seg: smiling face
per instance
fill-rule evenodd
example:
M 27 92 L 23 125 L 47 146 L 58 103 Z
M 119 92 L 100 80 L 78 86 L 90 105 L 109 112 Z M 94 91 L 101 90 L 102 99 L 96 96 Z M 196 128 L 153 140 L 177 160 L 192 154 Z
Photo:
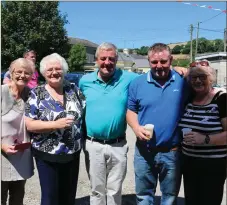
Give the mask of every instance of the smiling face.
M 172 62 L 172 57 L 169 51 L 165 50 L 161 50 L 163 51 L 156 51 L 158 52 L 152 51 L 150 52 L 148 56 L 149 66 L 150 64 L 152 75 L 157 79 L 163 80 L 168 78 L 169 73 L 171 64 Z
M 33 72 L 32 68 L 28 65 L 19 64 L 19 62 L 17 65 L 17 63 L 13 65 L 15 67 L 12 70 L 11 74 L 11 78 L 13 82 L 14 82 L 16 86 L 22 88 L 26 86 L 27 84 L 31 79 Z
M 36 63 L 36 54 L 32 51 L 27 53 L 26 54 L 24 57 L 26 59 L 30 60 L 34 63 Z
M 108 50 L 101 49 L 103 50 L 100 50 L 99 54 L 98 54 L 96 62 L 99 68 L 99 73 L 100 77 L 109 78 L 113 75 L 116 68 L 117 58 L 117 56 L 115 50 L 111 49 L 106 49 Z
M 56 61 L 49 61 L 48 63 L 47 61 L 46 68 L 44 74 L 45 80 L 46 78 L 47 83 L 53 87 L 57 87 L 61 86 L 62 82 L 63 82 L 64 76 L 63 70 L 61 66 L 60 62 Z
M 197 67 L 195 68 L 191 68 L 190 72 L 189 73 L 188 79 L 191 86 L 196 93 L 205 93 L 209 91 L 211 87 L 212 83 L 210 79 L 210 75 L 209 72 L 207 72 L 205 68 L 201 67 Z

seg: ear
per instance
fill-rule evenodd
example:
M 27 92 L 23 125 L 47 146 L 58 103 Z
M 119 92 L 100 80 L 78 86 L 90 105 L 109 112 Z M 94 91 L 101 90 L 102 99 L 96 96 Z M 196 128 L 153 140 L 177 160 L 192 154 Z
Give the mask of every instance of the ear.
M 172 54 L 170 57 L 170 64 L 172 64 L 173 58 Z

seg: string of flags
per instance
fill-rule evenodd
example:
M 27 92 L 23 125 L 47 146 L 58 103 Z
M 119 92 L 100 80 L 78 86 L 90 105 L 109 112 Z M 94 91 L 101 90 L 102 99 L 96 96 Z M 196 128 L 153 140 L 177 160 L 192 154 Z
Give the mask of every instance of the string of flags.
M 180 0 L 177 1 L 180 3 L 182 3 L 186 5 L 189 5 L 197 7 L 210 9 L 213 10 L 220 11 L 226 14 L 227 12 L 227 10 L 223 10 L 218 8 L 214 8 L 213 6 L 205 5 L 201 5 L 193 3 L 187 2 L 183 2 Z

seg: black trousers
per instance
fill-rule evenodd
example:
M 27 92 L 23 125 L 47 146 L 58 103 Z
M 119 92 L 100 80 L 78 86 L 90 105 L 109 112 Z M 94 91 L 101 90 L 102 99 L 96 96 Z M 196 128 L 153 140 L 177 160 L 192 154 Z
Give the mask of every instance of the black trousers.
M 19 180 L 17 181 L 1 181 L 1 205 L 6 205 L 7 199 L 9 194 L 9 205 L 23 205 L 23 200 L 25 192 L 25 186 L 26 180 Z
M 183 175 L 184 181 L 185 203 L 187 205 L 220 205 L 222 201 L 223 195 L 223 190 L 226 177 L 226 173 L 227 169 L 226 167 L 227 159 L 225 158 L 208 159 L 192 157 L 183 155 Z
M 67 163 L 56 163 L 44 161 L 39 159 L 35 158 L 37 166 L 39 177 L 41 189 L 41 205 L 74 205 L 75 203 L 75 199 L 77 187 L 78 177 L 79 171 L 80 153 L 79 151 L 74 160 Z

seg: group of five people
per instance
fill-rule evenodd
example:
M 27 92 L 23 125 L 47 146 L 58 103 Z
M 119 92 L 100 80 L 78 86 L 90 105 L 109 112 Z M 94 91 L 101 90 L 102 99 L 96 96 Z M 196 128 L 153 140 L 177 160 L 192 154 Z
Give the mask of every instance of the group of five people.
M 151 46 L 148 52 L 148 59 L 151 70 L 146 74 L 139 75 L 116 68 L 118 53 L 116 46 L 110 43 L 103 43 L 97 47 L 96 58 L 97 70 L 82 77 L 79 83 L 79 88 L 65 80 L 64 76 L 68 70 L 68 65 L 65 59 L 56 53 L 44 57 L 40 63 L 40 71 L 47 83 L 37 86 L 30 91 L 26 87 L 35 70 L 34 64 L 23 58 L 15 60 L 9 67 L 10 80 L 7 84 L 2 86 L 2 126 L 4 131 L 2 137 L 2 205 L 6 204 L 8 190 L 10 205 L 19 205 L 23 203 L 25 181 L 33 175 L 33 165 L 32 156 L 34 156 L 38 172 L 41 189 L 41 205 L 73 205 L 75 201 L 80 161 L 80 150 L 84 151 L 87 170 L 91 186 L 90 205 L 121 205 L 122 186 L 127 170 L 127 153 L 129 148 L 126 139 L 127 122 L 134 132 L 137 138 L 134 157 L 136 201 L 138 205 L 147 205 L 154 204 L 156 187 L 159 179 L 162 195 L 161 204 L 176 204 L 181 182 L 182 172 L 184 177 L 185 199 L 186 205 L 208 204 L 212 205 L 221 204 L 226 175 L 227 139 L 226 93 L 212 87 L 215 77 L 215 72 L 206 61 L 196 62 L 190 66 L 186 74 L 171 68 L 172 58 L 171 51 L 167 45 L 162 43 L 157 43 Z M 32 144 L 31 149 L 15 150 L 15 142 L 26 142 L 31 139 Z M 144 124 L 154 124 L 154 132 L 151 139 L 147 140 L 147 131 Z M 183 137 L 181 132 L 181 128 L 192 128 L 190 132 Z

